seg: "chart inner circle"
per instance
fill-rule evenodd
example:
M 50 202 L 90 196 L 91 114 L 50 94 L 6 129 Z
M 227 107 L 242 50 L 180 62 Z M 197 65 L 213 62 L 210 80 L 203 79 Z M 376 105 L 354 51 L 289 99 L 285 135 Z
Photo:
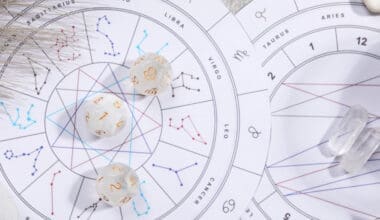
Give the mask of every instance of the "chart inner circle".
M 132 92 L 128 92 L 128 70 L 125 66 L 106 63 L 100 63 L 84 66 L 75 70 L 69 74 L 58 84 L 49 100 L 45 119 L 47 124 L 53 126 L 52 129 L 47 129 L 46 134 L 50 143 L 50 147 L 61 162 L 69 169 L 79 174 L 90 178 L 94 178 L 94 173 L 89 173 L 85 170 L 77 169 L 86 163 L 90 163 L 96 168 L 115 162 L 116 157 L 119 162 L 123 162 L 137 168 L 141 167 L 156 149 L 161 134 L 162 124 L 161 106 L 158 97 L 143 97 Z M 127 107 L 128 122 L 116 136 L 105 138 L 98 138 L 90 133 L 85 125 L 85 107 L 87 102 L 104 94 L 112 94 L 124 101 Z

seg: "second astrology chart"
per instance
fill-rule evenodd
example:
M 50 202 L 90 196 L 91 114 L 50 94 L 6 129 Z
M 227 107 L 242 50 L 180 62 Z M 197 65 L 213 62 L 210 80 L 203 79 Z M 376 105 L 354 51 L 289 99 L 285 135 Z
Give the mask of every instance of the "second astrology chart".
M 188 218 L 237 218 L 243 211 L 257 186 L 263 171 L 269 134 L 269 107 L 264 77 L 252 72 L 253 52 L 248 39 L 236 20 L 219 1 L 152 1 L 150 6 L 146 7 L 145 1 L 133 1 L 110 0 L 107 5 L 78 1 L 37 1 L 31 6 L 21 12 L 9 7 L 10 24 L 36 28 L 27 34 L 24 42 L 9 42 L 18 46 L 1 70 L 2 80 L 20 71 L 19 63 L 28 64 L 23 69 L 27 85 L 19 88 L 5 88 L 18 96 L 20 101 L 13 105 L 1 99 L 0 107 L 6 114 L 6 121 L 0 125 L 3 132 L 0 138 L 0 158 L 2 179 L 14 193 L 21 210 L 28 210 L 23 215 L 38 219 L 148 219 L 165 218 L 169 219 Z M 127 103 L 129 123 L 116 137 L 103 139 L 94 138 L 84 127 L 84 108 L 86 101 L 101 93 L 114 94 Z M 143 97 L 128 90 L 128 73 L 131 62 L 148 51 L 165 56 L 171 63 L 174 71 L 171 87 L 166 92 L 155 97 Z M 95 181 L 99 169 L 113 162 L 121 162 L 134 167 L 140 178 L 139 193 L 127 206 L 120 208 L 110 208 L 98 199 L 95 189 Z M 49 41 L 39 41 L 39 34 L 46 30 L 54 33 L 54 39 Z M 45 58 L 39 59 L 27 52 L 37 50 Z M 209 14 L 208 8 L 213 8 L 213 14 Z
M 246 209 L 241 219 L 376 219 L 380 217 L 378 206 L 380 185 L 380 152 L 376 152 L 364 169 L 357 173 L 351 174 L 344 173 L 339 167 L 339 161 L 322 155 L 321 151 L 326 147 L 328 140 L 326 133 L 333 122 L 341 118 L 351 106 L 358 104 L 368 109 L 370 116 L 369 126 L 379 126 L 380 103 L 375 101 L 379 92 L 380 62 L 380 23 L 378 17 L 370 15 L 361 1 L 307 0 L 291 0 L 277 1 L 259 0 L 254 1 L 239 12 L 237 16 L 250 38 L 255 50 L 256 69 L 268 79 L 270 89 L 271 113 L 272 122 L 271 139 L 265 171 L 258 190 L 252 201 L 251 206 Z

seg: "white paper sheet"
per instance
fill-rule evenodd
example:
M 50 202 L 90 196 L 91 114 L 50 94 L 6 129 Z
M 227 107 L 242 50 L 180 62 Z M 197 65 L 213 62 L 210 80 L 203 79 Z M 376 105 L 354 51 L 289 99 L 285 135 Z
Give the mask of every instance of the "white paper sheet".
M 94 3 L 95 1 L 70 0 L 66 1 L 44 1 L 22 12 L 10 25 L 20 25 L 55 31 L 53 43 L 39 42 L 38 33 L 30 36 L 33 43 L 22 44 L 15 53 L 18 60 L 10 59 L 2 69 L 2 80 L 20 71 L 25 71 L 25 87 L 5 88 L 16 93 L 19 101 L 16 106 L 2 101 L 0 107 L 5 111 L 0 126 L 0 168 L 2 180 L 13 193 L 22 217 L 56 219 L 192 219 L 202 217 L 206 219 L 235 219 L 240 216 L 256 189 L 264 169 L 269 133 L 269 106 L 265 80 L 252 66 L 254 59 L 252 48 L 247 37 L 232 14 L 217 0 L 175 0 L 171 1 L 145 0 L 110 0 L 105 3 Z M 161 54 L 171 61 L 175 73 L 171 89 L 156 97 L 143 97 L 127 92 L 123 84 L 128 80 L 128 67 L 132 61 L 145 52 L 155 52 Z M 117 137 L 99 140 L 89 135 L 84 126 L 83 103 L 95 95 L 102 92 L 115 94 L 127 102 L 130 122 Z M 140 194 L 126 207 L 112 209 L 99 201 L 94 187 L 97 170 L 112 162 L 123 162 L 135 168 L 140 178 Z M 44 59 L 37 59 L 27 52 L 31 49 L 39 50 Z M 29 68 L 21 69 L 16 65 L 21 62 L 30 64 Z
M 256 210 L 263 215 L 258 218 L 253 217 L 248 213 L 243 214 L 242 219 L 257 219 L 262 218 L 279 219 L 376 219 L 380 217 L 379 203 L 380 199 L 380 165 L 379 160 L 380 152 L 375 153 L 365 168 L 358 173 L 349 175 L 342 172 L 337 161 L 323 156 L 320 151 L 326 146 L 327 140 L 325 134 L 333 121 L 340 118 L 352 105 L 359 104 L 365 107 L 370 113 L 369 126 L 379 126 L 378 117 L 380 113 L 380 104 L 377 100 L 380 64 L 380 17 L 371 16 L 360 1 L 308 0 L 255 0 L 238 13 L 237 17 L 249 36 L 254 49 L 255 70 L 268 79 L 270 92 L 272 123 L 270 148 L 267 149 L 268 155 L 265 172 L 258 190 L 248 210 Z

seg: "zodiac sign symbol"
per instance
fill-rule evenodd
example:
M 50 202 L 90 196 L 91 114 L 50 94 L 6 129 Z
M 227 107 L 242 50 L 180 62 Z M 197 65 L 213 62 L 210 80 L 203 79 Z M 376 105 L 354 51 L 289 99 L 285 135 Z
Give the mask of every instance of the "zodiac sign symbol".
M 250 126 L 248 129 L 248 131 L 252 136 L 254 139 L 258 139 L 260 137 L 261 133 L 261 132 L 258 131 L 254 126 Z
M 265 7 L 262 11 L 256 11 L 255 16 L 257 19 L 264 19 L 265 23 L 267 19 L 265 15 L 264 15 L 266 11 Z

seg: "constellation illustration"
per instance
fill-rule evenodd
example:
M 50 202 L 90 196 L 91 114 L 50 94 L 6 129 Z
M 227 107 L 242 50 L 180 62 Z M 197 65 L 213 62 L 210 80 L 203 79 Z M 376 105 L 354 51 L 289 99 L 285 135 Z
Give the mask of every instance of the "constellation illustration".
M 147 182 L 144 181 L 139 184 L 139 195 L 143 200 L 146 206 L 146 210 L 141 212 L 142 211 L 138 211 L 136 205 L 135 201 L 133 199 L 132 206 L 133 204 L 133 209 L 137 216 L 139 217 L 144 215 L 148 215 L 151 208 L 149 204 L 147 199 L 143 193 L 142 190 L 141 186 Z
M 29 157 L 35 154 L 35 156 L 33 160 L 33 166 L 32 164 L 33 170 L 31 174 L 33 177 L 38 171 L 36 164 L 40 155 L 40 154 L 44 147 L 42 146 L 39 147 L 32 151 L 31 152 L 18 154 L 16 155 L 13 150 L 6 150 L 4 154 L 5 158 L 9 160 L 16 159 L 24 157 Z
M 51 215 L 54 215 L 54 189 L 56 177 L 57 175 L 61 174 L 61 170 L 56 171 L 58 172 L 53 173 L 53 175 L 50 183 L 51 195 Z
M 105 15 L 99 18 L 96 24 L 96 32 L 97 32 L 103 36 L 107 39 L 109 43 L 111 48 L 111 52 L 104 51 L 104 55 L 115 56 L 121 55 L 120 54 L 120 52 L 117 52 L 115 49 L 115 44 L 112 40 L 108 33 L 107 34 L 104 30 L 103 32 L 101 28 L 103 25 L 101 24 L 107 25 L 111 25 L 111 21 L 108 19 L 107 15 Z
M 16 108 L 16 116 L 14 117 L 13 118 L 10 112 L 6 106 L 4 102 L 0 101 L 0 106 L 9 120 L 12 126 L 13 126 L 21 130 L 25 130 L 29 128 L 37 122 L 36 120 L 32 119 L 31 114 L 31 112 L 34 107 L 34 106 L 32 103 L 29 108 L 26 112 L 26 118 L 25 116 L 26 121 L 25 123 L 21 123 L 20 121 L 21 117 L 20 109 L 18 108 Z
M 56 47 L 56 51 L 59 61 L 73 61 L 80 57 L 82 55 L 71 45 L 79 41 L 79 38 L 77 38 L 76 28 L 75 26 L 71 26 L 71 31 L 72 33 L 70 35 L 66 33 L 64 29 L 62 29 L 56 38 L 56 42 L 55 43 L 52 47 Z M 73 52 L 69 55 L 68 53 L 67 55 L 63 54 L 63 50 L 66 48 L 71 48 Z
M 199 77 L 195 77 L 194 75 L 182 72 L 177 76 L 178 77 L 173 78 L 171 86 L 172 92 L 172 96 L 174 99 L 175 95 L 175 91 L 182 88 L 187 90 L 192 91 L 200 92 L 200 89 L 190 87 L 189 85 L 188 87 L 186 80 L 192 80 L 199 81 L 200 79 Z
M 29 104 L 35 104 L 30 110 L 31 118 L 36 119 L 36 125 L 22 132 L 10 125 L 5 114 L 2 129 L 9 130 L 0 141 L 18 144 L 17 146 L 8 145 L 0 151 L 6 170 L 0 174 L 9 180 L 9 188 L 17 189 L 17 198 L 26 208 L 21 215 L 45 219 L 97 219 L 105 216 L 109 218 L 154 219 L 169 218 L 182 213 L 187 204 L 193 205 L 193 197 L 201 194 L 196 189 L 215 183 L 214 176 L 230 185 L 229 174 L 233 167 L 223 166 L 217 175 L 206 169 L 209 162 L 218 162 L 218 158 L 211 155 L 214 149 L 211 142 L 219 143 L 224 140 L 222 135 L 215 135 L 216 103 L 208 100 L 226 101 L 226 112 L 237 113 L 236 90 L 226 91 L 226 87 L 235 89 L 232 77 L 225 77 L 223 83 L 217 83 L 216 76 L 204 81 L 202 70 L 209 65 L 209 55 L 218 62 L 218 70 L 230 69 L 230 59 L 223 59 L 226 47 L 219 47 L 223 40 L 210 35 L 200 22 L 219 30 L 224 26 L 240 28 L 234 20 L 225 19 L 220 16 L 225 12 L 223 6 L 215 4 L 216 14 L 204 19 L 185 12 L 186 7 L 198 2 L 193 0 L 183 0 L 183 4 L 160 1 L 154 3 L 164 13 L 154 16 L 142 7 L 134 7 L 129 10 L 117 1 L 112 1 L 104 8 L 101 3 L 81 4 L 84 10 L 69 10 L 56 16 L 44 16 L 44 24 L 27 15 L 17 17 L 14 22 L 27 20 L 38 26 L 40 33 L 54 29 L 51 41 L 47 46 L 37 39 L 31 46 L 41 51 L 46 58 L 46 62 L 38 60 L 27 51 L 26 45 L 19 45 L 22 58 L 26 64 L 29 79 L 29 95 L 23 90 L 18 92 L 29 102 L 12 107 L 4 100 L 12 119 L 16 119 L 16 107 L 20 107 L 20 118 L 17 123 L 24 123 Z M 174 81 L 165 97 L 156 96 L 143 98 L 123 85 L 130 81 L 128 72 L 133 58 L 148 53 L 165 55 L 172 63 L 184 67 L 174 72 Z M 122 162 L 137 170 L 141 179 L 135 189 L 136 196 L 125 207 L 110 209 L 96 193 L 90 196 L 88 188 L 94 185 L 101 167 Z M 130 119 L 120 134 L 108 139 L 98 139 L 85 129 L 86 103 L 103 94 L 115 96 L 124 102 L 125 113 Z M 215 147 L 215 155 L 232 162 L 238 147 L 232 139 L 224 144 L 234 151 L 219 151 Z M 178 99 L 182 94 L 196 96 L 186 102 L 162 103 L 161 98 Z M 198 209 L 185 213 L 190 219 L 208 212 Z M 219 196 L 224 192 L 212 191 L 210 206 L 219 201 Z M 169 151 L 178 161 L 159 160 Z M 24 183 L 20 181 L 23 175 L 17 174 L 18 166 L 24 170 L 24 177 L 33 179 Z M 228 123 L 235 124 L 239 117 L 228 117 Z M 207 57 L 198 57 L 204 48 L 208 49 Z M 202 122 L 202 113 L 207 112 L 207 122 Z M 224 99 L 218 98 L 221 89 L 225 92 Z M 13 67 L 17 59 L 9 60 L 9 66 Z M 184 32 L 180 26 L 184 21 L 187 25 Z M 8 74 L 11 68 L 4 67 L 4 73 Z M 186 38 L 186 33 L 193 33 L 194 37 Z M 250 45 L 248 41 L 240 47 L 246 48 Z M 165 18 L 165 13 L 176 18 Z M 22 51 L 31 59 L 22 57 Z M 35 150 L 43 144 L 41 152 Z M 124 29 L 120 34 L 115 28 Z M 31 141 L 38 145 L 27 145 Z M 52 4 L 47 6 L 51 8 L 58 5 Z M 35 171 L 34 178 L 29 174 Z M 191 67 L 188 72 L 185 67 Z
M 100 197 L 98 200 L 91 205 L 85 208 L 77 217 L 79 220 L 87 211 L 91 210 L 89 216 L 86 218 L 88 219 L 92 218 L 91 217 L 97 209 L 99 204 L 102 200 Z
M 143 31 L 144 35 L 141 41 L 136 45 L 136 49 L 137 49 L 140 56 L 145 54 L 146 53 L 144 49 L 143 50 L 142 46 L 147 39 L 148 39 L 149 35 L 148 31 L 146 30 Z M 165 48 L 169 46 L 169 43 L 168 42 L 166 43 L 160 48 L 156 51 L 156 54 L 160 54 Z
M 176 127 L 173 123 L 173 119 L 171 118 L 169 118 L 169 127 L 170 127 L 179 131 L 183 130 L 182 131 L 184 132 L 194 141 L 207 145 L 207 143 L 195 125 L 190 115 L 189 115 L 186 117 L 181 119 L 181 124 L 177 126 Z
M 36 90 L 37 95 L 40 95 L 41 92 L 47 83 L 48 78 L 51 72 L 51 69 L 41 63 L 34 60 L 28 56 L 24 54 L 23 54 L 27 59 L 30 66 L 33 72 L 34 82 L 35 92 Z M 42 82 L 38 82 L 38 76 L 44 74 L 43 80 Z M 43 73 L 37 73 L 37 68 L 45 70 L 45 72 Z
M 152 166 L 158 168 L 166 170 L 175 174 L 179 182 L 180 186 L 183 186 L 184 185 L 181 178 L 179 174 L 183 171 L 184 171 L 190 168 L 198 165 L 198 163 L 196 162 L 193 164 L 192 164 L 180 169 L 174 169 L 170 167 L 167 167 L 155 164 L 152 164 Z

